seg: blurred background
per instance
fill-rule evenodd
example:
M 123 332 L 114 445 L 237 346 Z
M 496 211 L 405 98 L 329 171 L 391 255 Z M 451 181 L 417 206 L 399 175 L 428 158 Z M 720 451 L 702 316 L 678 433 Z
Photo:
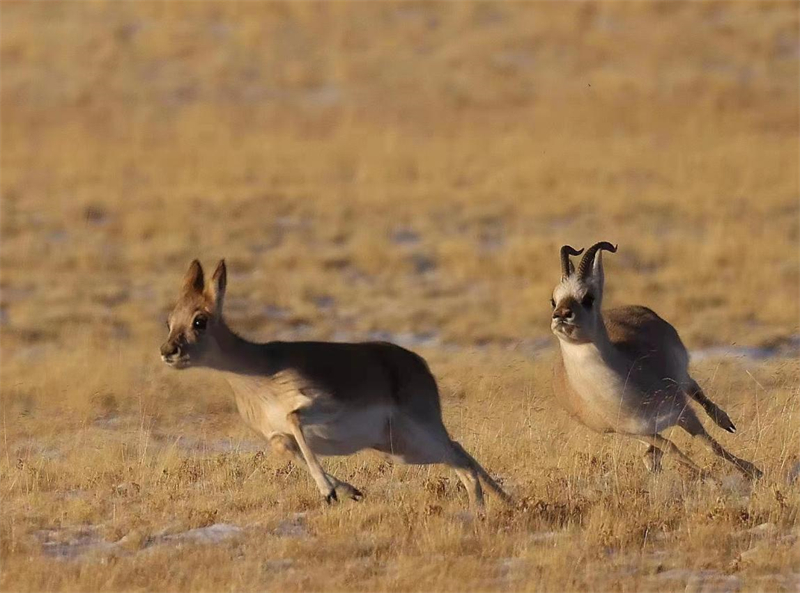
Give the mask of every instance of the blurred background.
M 491 349 L 533 357 L 555 344 L 549 333 L 549 297 L 559 277 L 558 247 L 610 240 L 621 247 L 607 262 L 607 304 L 648 304 L 679 328 L 690 349 L 735 345 L 776 349 L 796 347 L 800 314 L 798 136 L 798 7 L 792 3 L 426 3 L 19 3 L 4 4 L 2 23 L 2 339 L 5 403 L 29 402 L 65 391 L 85 400 L 87 380 L 117 399 L 137 399 L 117 381 L 127 373 L 161 381 L 157 349 L 183 273 L 195 256 L 211 266 L 225 256 L 231 272 L 226 312 L 233 326 L 253 339 L 389 340 L 445 354 Z
M 734 351 L 748 359 L 795 356 L 800 336 L 799 8 L 795 2 L 444 3 L 252 2 L 2 2 L 0 337 L 6 469 L 13 476 L 15 459 L 42 455 L 43 439 L 91 426 L 97 448 L 156 441 L 157 432 L 191 430 L 177 420 L 243 437 L 225 386 L 207 372 L 169 373 L 158 359 L 165 321 L 190 260 L 200 258 L 208 269 L 224 256 L 229 266 L 227 317 L 232 327 L 251 339 L 391 340 L 415 349 L 431 360 L 450 411 L 487 397 L 501 407 L 479 412 L 494 421 L 523 405 L 527 430 L 545 421 L 531 409 L 549 398 L 549 362 L 556 349 L 549 328 L 551 290 L 560 277 L 558 248 L 607 240 L 619 244 L 618 254 L 606 256 L 607 305 L 645 303 L 675 325 L 699 362 L 708 353 Z M 796 383 L 797 366 L 783 366 L 759 384 L 787 391 Z M 754 385 L 741 369 L 726 375 L 707 365 L 699 376 Z
M 384 333 L 435 343 L 505 345 L 548 337 L 548 296 L 559 274 L 557 250 L 564 242 L 582 246 L 601 239 L 621 244 L 619 254 L 609 258 L 609 303 L 646 302 L 678 325 L 690 346 L 771 343 L 798 333 L 798 8 L 790 3 L 520 4 L 65 3 L 12 3 L 3 9 L 2 39 L 2 328 L 9 359 L 36 347 L 36 358 L 49 355 L 54 344 L 91 332 L 106 348 L 155 352 L 157 336 L 188 262 L 197 256 L 209 266 L 226 256 L 232 271 L 228 316 L 241 330 L 262 336 L 357 339 Z

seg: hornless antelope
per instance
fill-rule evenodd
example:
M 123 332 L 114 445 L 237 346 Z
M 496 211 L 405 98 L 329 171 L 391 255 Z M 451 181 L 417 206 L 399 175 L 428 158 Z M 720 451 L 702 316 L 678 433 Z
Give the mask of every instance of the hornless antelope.
M 718 456 L 734 464 L 737 469 L 752 479 L 761 478 L 762 472 L 752 464 L 731 454 L 709 435 L 688 403 L 687 396 L 700 404 L 718 426 L 732 433 L 736 430 L 727 414 L 709 399 L 688 373 L 689 356 L 675 329 L 650 309 L 642 306 L 624 306 L 601 313 L 604 282 L 602 251 L 616 252 L 616 246 L 600 241 L 587 250 L 576 271 L 569 257 L 582 254 L 568 245 L 561 248 L 562 278 L 553 291 L 551 329 L 558 339 L 561 353 L 554 370 L 554 387 L 556 395 L 569 414 L 588 427 L 603 433 L 615 432 L 633 437 L 649 445 L 643 461 L 650 471 L 660 471 L 663 452 L 675 454 L 680 461 L 702 475 L 702 471 L 669 440 L 658 434 L 665 429 L 677 425 L 701 440 Z
M 483 497 L 480 479 L 506 502 L 510 498 L 466 450 L 449 436 L 443 424 L 438 389 L 426 362 L 418 355 L 391 343 L 272 342 L 259 344 L 245 340 L 230 329 L 222 316 L 226 284 L 226 265 L 221 259 L 208 285 L 200 263 L 194 259 L 186 274 L 178 301 L 168 320 L 169 335 L 160 350 L 163 361 L 173 368 L 206 367 L 222 371 L 232 387 L 238 411 L 248 425 L 264 436 L 277 451 L 290 454 L 299 465 L 307 469 L 327 503 L 343 495 L 359 501 L 363 495 L 358 489 L 325 472 L 316 455 L 348 455 L 367 448 L 386 453 L 396 460 L 412 464 L 444 463 L 454 469 L 467 491 L 471 506 L 482 513 Z

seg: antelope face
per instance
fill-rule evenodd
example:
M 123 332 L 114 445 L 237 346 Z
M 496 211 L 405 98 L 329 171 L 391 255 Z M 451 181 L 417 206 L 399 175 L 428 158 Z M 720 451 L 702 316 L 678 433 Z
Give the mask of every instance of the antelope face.
M 215 335 L 221 315 L 222 297 L 224 293 L 226 272 L 224 261 L 220 262 L 209 286 L 205 285 L 202 267 L 198 261 L 194 259 L 185 276 L 181 294 L 167 321 L 169 333 L 167 339 L 160 348 L 161 359 L 172 368 L 181 369 L 193 366 L 202 366 L 220 350 Z
M 551 330 L 560 340 L 571 343 L 584 343 L 593 341 L 602 322 L 600 314 L 604 280 L 602 262 L 602 250 L 616 252 L 616 247 L 606 242 L 600 242 L 588 249 L 581 261 L 577 272 L 569 257 L 579 255 L 584 251 L 567 246 L 561 248 L 562 274 L 561 282 L 554 289 L 551 300 L 552 311 Z
M 598 301 L 592 287 L 567 279 L 563 281 L 555 288 L 551 302 L 552 309 L 551 330 L 561 339 L 571 342 L 583 342 L 590 341 L 594 332 L 595 318 L 594 311 Z

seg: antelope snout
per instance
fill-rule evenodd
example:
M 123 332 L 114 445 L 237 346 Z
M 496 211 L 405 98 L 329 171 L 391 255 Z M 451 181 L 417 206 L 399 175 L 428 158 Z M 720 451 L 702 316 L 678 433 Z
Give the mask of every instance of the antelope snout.
M 574 312 L 570 306 L 564 305 L 565 306 L 560 306 L 555 309 L 552 316 L 553 320 L 560 322 L 573 322 L 575 318 Z
M 161 345 L 160 351 L 161 355 L 163 361 L 169 362 L 181 355 L 181 350 L 178 344 L 172 341 L 168 341 Z

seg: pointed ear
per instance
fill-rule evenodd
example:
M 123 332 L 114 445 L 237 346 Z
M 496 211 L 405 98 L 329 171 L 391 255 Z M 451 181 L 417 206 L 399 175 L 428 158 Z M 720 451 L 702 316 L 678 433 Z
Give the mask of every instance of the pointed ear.
M 204 286 L 204 275 L 202 267 L 199 261 L 195 258 L 191 263 L 184 277 L 183 287 L 186 292 L 193 292 L 202 293 Z
M 603 256 L 603 251 L 598 251 L 593 262 L 592 271 L 592 279 L 595 284 L 599 290 L 602 290 L 604 283 L 604 272 L 602 260 Z
M 213 301 L 218 312 L 221 312 L 226 289 L 227 279 L 226 265 L 223 258 L 219 262 L 208 287 L 208 294 Z

